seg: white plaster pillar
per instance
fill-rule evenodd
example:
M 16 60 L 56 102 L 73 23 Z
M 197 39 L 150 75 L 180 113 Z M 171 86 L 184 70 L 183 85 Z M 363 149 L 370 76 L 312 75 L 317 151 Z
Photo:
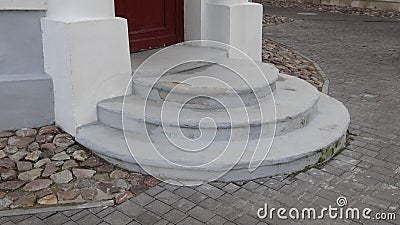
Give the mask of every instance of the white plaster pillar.
M 262 24 L 263 10 L 262 5 L 250 2 L 247 0 L 185 0 L 185 40 L 210 40 L 220 42 L 234 46 L 247 54 L 253 59 L 257 61 L 261 61 L 262 47 Z M 230 49 L 230 57 L 235 58 L 241 58 L 243 55 L 234 50 Z M 220 44 L 215 46 L 221 47 Z M 204 44 L 209 46 L 209 43 Z
M 78 127 L 97 120 L 96 105 L 101 100 L 123 95 L 131 76 L 131 70 L 127 23 L 126 19 L 115 17 L 113 0 L 48 0 L 48 8 L 47 17 L 42 19 L 43 45 L 44 50 L 45 72 L 51 76 L 54 84 L 55 100 L 55 117 L 56 123 L 69 133 L 75 135 Z
M 262 24 L 263 10 L 262 5 L 254 3 L 248 2 L 248 0 L 206 0 L 204 8 L 203 19 L 204 21 L 202 35 L 202 39 L 218 41 L 231 45 L 239 49 L 248 55 L 254 60 L 261 61 L 262 45 Z M 234 50 L 231 50 L 230 58 L 240 58 L 243 56 Z

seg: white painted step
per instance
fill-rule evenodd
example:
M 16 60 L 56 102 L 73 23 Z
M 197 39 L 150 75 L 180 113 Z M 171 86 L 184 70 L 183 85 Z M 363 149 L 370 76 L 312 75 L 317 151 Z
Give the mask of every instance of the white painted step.
M 255 105 L 238 108 L 231 108 L 216 110 L 206 110 L 186 108 L 179 104 L 172 102 L 163 102 L 147 101 L 135 95 L 127 96 L 124 101 L 123 97 L 103 101 L 98 104 L 98 118 L 104 124 L 112 128 L 123 129 L 127 131 L 142 133 L 147 131 L 152 135 L 160 135 L 167 134 L 169 138 L 175 139 L 179 139 L 183 137 L 182 133 L 190 139 L 198 139 L 202 133 L 203 138 L 215 136 L 215 140 L 226 140 L 230 138 L 234 140 L 240 140 L 250 135 L 250 139 L 257 139 L 261 136 L 264 137 L 279 136 L 301 128 L 305 126 L 314 118 L 317 111 L 317 105 L 320 95 L 318 91 L 312 86 L 306 82 L 291 76 L 281 74 L 277 83 L 277 90 L 273 95 L 269 95 L 261 101 L 259 105 Z M 212 118 L 212 120 L 201 120 L 205 118 Z M 122 124 L 122 114 L 124 121 L 124 128 Z M 262 128 L 264 133 L 260 134 Z M 146 129 L 144 121 L 146 122 L 147 129 Z
M 276 82 L 280 71 L 271 64 L 239 59 L 225 59 L 216 64 L 200 70 L 195 70 L 161 76 L 160 74 L 154 74 L 138 75 L 133 78 L 134 85 L 133 89 L 134 94 L 142 98 L 160 102 L 169 101 L 183 104 L 188 103 L 184 106 L 188 108 L 211 109 L 217 109 L 227 107 L 242 107 L 256 104 L 262 99 L 274 91 L 276 87 Z
M 144 172 L 142 168 L 136 163 L 139 162 L 146 171 L 159 178 L 168 179 L 179 183 L 208 181 L 215 179 L 222 181 L 247 180 L 262 177 L 287 174 L 301 170 L 308 166 L 328 159 L 336 152 L 344 146 L 346 134 L 350 121 L 349 113 L 342 103 L 324 94 L 320 94 L 321 98 L 318 104 L 318 115 L 308 126 L 282 136 L 275 137 L 270 151 L 264 159 L 265 154 L 271 142 L 270 138 L 261 139 L 259 146 L 255 141 L 246 142 L 247 140 L 229 142 L 230 148 L 225 152 L 223 147 L 228 143 L 218 140 L 203 151 L 195 152 L 183 151 L 174 147 L 168 141 L 157 139 L 150 141 L 146 134 L 126 132 L 127 142 L 125 142 L 124 134 L 121 130 L 108 127 L 102 124 L 93 124 L 81 127 L 77 134 L 77 141 L 106 159 L 132 171 Z M 261 165 L 254 171 L 249 171 L 249 165 L 256 166 Z M 221 154 L 225 156 L 214 162 L 211 161 Z M 134 159 L 127 146 L 129 142 L 134 155 Z M 251 150 L 246 150 L 242 157 L 238 157 L 243 153 L 243 145 Z M 225 171 L 229 171 L 222 177 L 217 177 Z M 154 151 L 154 146 L 158 148 L 158 152 Z M 256 152 L 252 147 L 256 146 Z M 251 159 L 255 155 L 254 161 Z M 184 167 L 178 165 L 185 165 Z

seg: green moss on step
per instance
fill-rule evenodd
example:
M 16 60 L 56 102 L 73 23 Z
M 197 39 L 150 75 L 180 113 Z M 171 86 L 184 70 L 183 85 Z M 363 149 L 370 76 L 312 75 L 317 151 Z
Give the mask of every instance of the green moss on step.
M 301 122 L 301 126 L 304 127 L 306 126 L 308 121 L 307 118 L 303 118 Z
M 335 148 L 333 147 L 331 148 L 327 148 L 329 149 L 324 150 L 320 153 L 320 157 L 318 163 L 320 163 L 324 162 L 330 158 L 334 155 L 334 150 Z

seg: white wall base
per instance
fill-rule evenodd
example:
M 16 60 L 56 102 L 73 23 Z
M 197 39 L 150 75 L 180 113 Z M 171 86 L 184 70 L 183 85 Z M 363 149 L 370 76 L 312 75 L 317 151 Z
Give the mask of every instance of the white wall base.
M 43 18 L 42 23 L 44 52 L 45 68 L 45 72 L 51 76 L 54 82 L 55 98 L 55 122 L 70 134 L 75 135 L 77 127 L 93 122 L 97 120 L 96 109 L 96 103 L 104 99 L 123 95 L 130 80 L 131 76 L 131 68 L 127 28 L 127 22 L 125 19 L 117 18 L 94 20 L 85 20 L 72 22 Z

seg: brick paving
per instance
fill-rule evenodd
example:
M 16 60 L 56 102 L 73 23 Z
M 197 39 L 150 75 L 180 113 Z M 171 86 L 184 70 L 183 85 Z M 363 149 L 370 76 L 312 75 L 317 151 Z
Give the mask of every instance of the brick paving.
M 250 182 L 224 183 L 214 183 L 192 188 L 172 186 L 162 183 L 116 207 L 99 208 L 0 218 L 0 224 L 175 224 L 335 224 L 400 224 L 400 122 L 398 115 L 400 111 L 400 23 L 382 19 L 371 22 L 371 18 L 341 15 L 323 14 L 308 17 L 296 15 L 302 9 L 282 9 L 268 8 L 269 13 L 303 20 L 291 23 L 265 28 L 265 35 L 303 53 L 318 62 L 331 79 L 331 95 L 345 103 L 352 115 L 351 133 L 353 140 L 343 153 L 323 167 L 311 169 L 292 177 L 282 177 L 258 179 Z M 362 208 L 369 207 L 375 212 L 393 212 L 397 214 L 397 221 L 384 221 L 368 220 L 352 221 L 348 220 L 322 221 L 258 220 L 255 212 L 266 203 L 271 207 L 324 207 L 335 204 L 338 196 L 346 196 L 349 205 Z

